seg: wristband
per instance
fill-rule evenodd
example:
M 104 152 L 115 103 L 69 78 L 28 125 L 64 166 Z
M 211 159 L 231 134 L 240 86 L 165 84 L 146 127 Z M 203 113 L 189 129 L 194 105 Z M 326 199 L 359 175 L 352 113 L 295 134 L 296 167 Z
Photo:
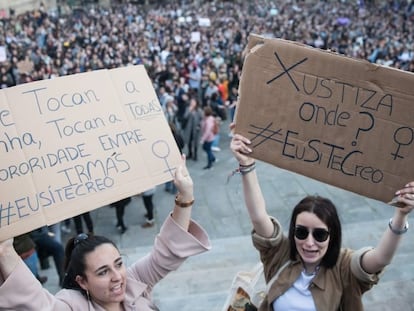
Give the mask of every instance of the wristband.
M 256 167 L 256 163 L 255 161 L 250 164 L 246 165 L 244 165 L 239 163 L 239 167 L 231 172 L 228 176 L 227 179 L 227 183 L 229 183 L 231 177 L 235 175 L 237 173 L 243 175 L 243 176 L 253 171 Z
M 178 194 L 175 198 L 175 205 L 180 207 L 182 208 L 186 208 L 192 206 L 195 200 L 193 198 L 192 200 L 187 202 L 183 202 L 179 201 L 178 196 Z
M 247 166 L 241 166 L 240 164 L 238 171 L 241 175 L 245 175 L 253 171 L 256 167 L 255 163 L 254 161 L 251 165 Z
M 239 163 L 239 168 L 248 168 L 254 166 L 256 164 L 254 160 L 252 163 L 247 165 L 242 165 L 244 164 Z

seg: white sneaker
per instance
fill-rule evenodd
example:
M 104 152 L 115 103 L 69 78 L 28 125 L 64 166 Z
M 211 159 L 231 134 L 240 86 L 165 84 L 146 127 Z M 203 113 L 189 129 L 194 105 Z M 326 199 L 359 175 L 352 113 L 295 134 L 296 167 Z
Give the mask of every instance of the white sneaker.
M 211 147 L 212 151 L 217 152 L 221 151 L 221 149 L 219 147 L 213 146 Z

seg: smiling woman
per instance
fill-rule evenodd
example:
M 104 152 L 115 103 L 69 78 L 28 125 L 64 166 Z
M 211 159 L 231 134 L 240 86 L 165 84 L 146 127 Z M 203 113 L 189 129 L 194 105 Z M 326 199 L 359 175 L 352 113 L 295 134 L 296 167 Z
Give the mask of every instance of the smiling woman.
M 65 250 L 65 274 L 62 284 L 63 289 L 54 296 L 46 290 L 42 286 L 27 267 L 13 248 L 13 238 L 0 243 L 0 284 L 1 310 L 57 310 L 61 311 L 80 310 L 84 311 L 105 310 L 136 310 L 145 311 L 158 310 L 151 299 L 151 292 L 154 286 L 169 273 L 175 270 L 190 256 L 199 254 L 210 249 L 211 245 L 208 237 L 203 228 L 191 219 L 192 204 L 194 200 L 193 191 L 193 183 L 185 165 L 185 157 L 183 157 L 183 164 L 177 168 L 174 181 L 179 193 L 172 212 L 167 218 L 161 228 L 150 253 L 127 268 L 117 247 L 111 240 L 101 236 L 82 234 L 70 239 L 67 243 Z
M 254 228 L 252 232 L 253 244 L 259 252 L 263 267 L 265 278 L 269 283 L 268 293 L 258 309 L 262 311 L 279 310 L 305 310 L 309 311 L 342 310 L 363 311 L 362 295 L 378 282 L 381 272 L 392 260 L 402 236 L 408 229 L 407 216 L 414 208 L 414 182 L 406 183 L 403 188 L 395 192 L 399 207 L 395 207 L 394 216 L 385 227 L 385 231 L 376 248 L 368 247 L 355 251 L 341 246 L 341 226 L 336 207 L 329 199 L 317 196 L 308 196 L 301 200 L 293 209 L 290 222 L 288 235 L 286 236 L 278 220 L 268 214 L 255 169 L 255 160 L 248 155 L 252 152 L 251 141 L 240 134 L 233 134 L 231 149 L 239 164 L 238 171 L 241 173 L 246 207 Z M 281 267 L 286 267 L 278 276 L 277 282 L 270 281 Z M 234 123 L 231 128 L 235 128 Z

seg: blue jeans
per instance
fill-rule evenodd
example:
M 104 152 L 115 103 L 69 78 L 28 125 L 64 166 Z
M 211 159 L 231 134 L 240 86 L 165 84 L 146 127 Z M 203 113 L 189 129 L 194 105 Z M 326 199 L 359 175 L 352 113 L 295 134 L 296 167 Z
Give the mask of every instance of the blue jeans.
M 215 157 L 213 153 L 211 148 L 212 146 L 213 141 L 207 142 L 206 140 L 203 144 L 203 150 L 206 152 L 207 156 L 208 163 L 207 164 L 207 168 L 210 168 L 215 160 Z
M 57 273 L 61 282 L 63 279 L 64 273 L 63 269 L 64 265 L 64 255 L 65 257 L 63 245 L 59 243 L 54 239 L 48 235 L 47 231 L 41 229 L 32 231 L 31 236 L 36 245 L 39 258 L 39 260 L 45 260 L 47 257 L 52 256 L 54 261 Z
M 169 181 L 165 183 L 165 191 L 169 192 L 173 194 L 175 194 L 177 191 L 177 189 L 173 181 Z
M 212 146 L 217 147 L 219 147 L 220 135 L 221 134 L 216 134 L 213 141 L 212 142 Z
M 39 261 L 38 256 L 36 250 L 33 254 L 23 260 L 33 274 L 34 275 L 37 277 L 38 277 L 38 267 Z

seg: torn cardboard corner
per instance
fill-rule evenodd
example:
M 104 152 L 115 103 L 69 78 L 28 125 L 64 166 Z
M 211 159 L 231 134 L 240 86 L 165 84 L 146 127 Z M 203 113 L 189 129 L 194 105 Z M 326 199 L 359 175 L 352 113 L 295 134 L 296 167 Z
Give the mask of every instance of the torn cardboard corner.
M 393 197 L 395 192 L 414 178 L 414 87 L 414 73 L 407 72 L 354 59 L 282 39 L 271 39 L 251 34 L 245 50 L 245 59 L 239 89 L 239 101 L 236 113 L 236 132 L 245 136 L 252 141 L 253 157 L 274 165 L 365 196 L 388 203 Z

